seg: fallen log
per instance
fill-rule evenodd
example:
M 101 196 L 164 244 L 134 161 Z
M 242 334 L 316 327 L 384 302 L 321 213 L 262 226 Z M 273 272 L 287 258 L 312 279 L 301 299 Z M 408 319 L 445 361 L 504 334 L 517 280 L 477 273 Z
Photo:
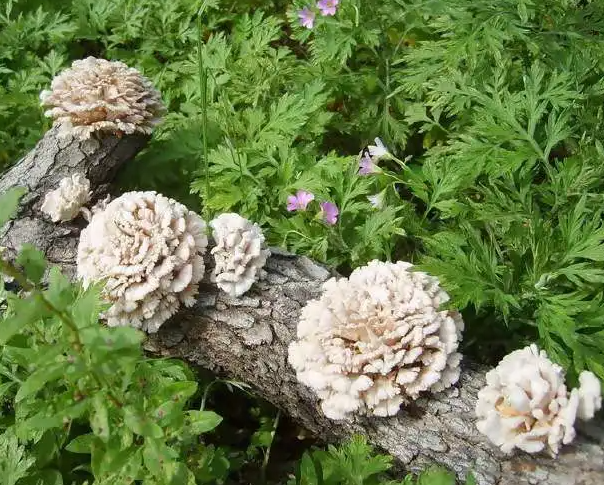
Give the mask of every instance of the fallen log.
M 200 296 L 195 306 L 180 313 L 147 340 L 145 347 L 151 354 L 181 358 L 195 366 L 200 366 L 248 384 L 260 395 L 281 409 L 311 432 L 327 440 L 339 439 L 355 433 L 363 434 L 375 445 L 396 457 L 406 469 L 416 471 L 436 462 L 455 470 L 460 478 L 471 470 L 480 485 L 520 485 L 537 484 L 560 485 L 599 485 L 604 483 L 604 421 L 601 416 L 579 427 L 578 436 L 571 445 L 565 446 L 557 459 L 520 453 L 505 456 L 475 429 L 474 407 L 477 393 L 484 383 L 484 375 L 488 368 L 465 362 L 460 382 L 448 391 L 422 398 L 392 418 L 358 418 L 351 422 L 335 422 L 324 417 L 312 392 L 297 382 L 293 371 L 287 362 L 287 347 L 295 336 L 299 312 L 308 300 L 320 296 L 322 282 L 336 274 L 306 258 L 274 250 L 266 266 L 267 277 L 242 298 L 232 298 L 222 293 L 206 279 L 200 287 Z M 42 216 L 38 209 L 44 194 L 55 186 L 64 175 L 77 172 L 87 174 L 97 199 L 103 197 L 116 170 L 145 145 L 145 137 L 108 138 L 83 142 L 72 140 L 60 141 L 52 129 L 31 153 L 0 178 L 0 193 L 15 185 L 26 185 L 30 192 L 24 199 L 17 219 L 0 232 L 0 246 L 6 246 L 13 253 L 26 241 L 44 250 L 50 261 L 61 266 L 67 274 L 73 275 L 78 237 L 83 222 L 55 225 Z

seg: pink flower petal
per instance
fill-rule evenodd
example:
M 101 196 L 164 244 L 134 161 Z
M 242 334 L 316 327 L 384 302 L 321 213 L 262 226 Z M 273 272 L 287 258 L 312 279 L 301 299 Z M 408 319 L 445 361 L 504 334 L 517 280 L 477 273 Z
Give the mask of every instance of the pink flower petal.
M 320 204 L 321 208 L 324 222 L 330 225 L 333 225 L 337 223 L 339 212 L 339 210 L 335 204 L 331 202 L 323 202 Z
M 306 7 L 298 12 L 298 17 L 301 25 L 309 29 L 313 29 L 315 18 L 315 12 Z

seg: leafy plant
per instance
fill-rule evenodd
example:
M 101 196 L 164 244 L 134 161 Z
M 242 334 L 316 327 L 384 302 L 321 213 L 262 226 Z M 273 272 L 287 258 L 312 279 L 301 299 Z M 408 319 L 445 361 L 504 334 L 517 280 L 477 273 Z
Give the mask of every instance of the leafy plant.
M 456 481 L 454 474 L 440 467 L 430 467 L 418 475 L 409 474 L 401 481 L 390 480 L 385 473 L 392 467 L 392 459 L 389 455 L 374 454 L 373 449 L 362 436 L 355 436 L 338 447 L 332 445 L 326 450 L 317 450 L 305 453 L 300 462 L 295 477 L 289 481 L 287 485 L 371 485 L 375 484 L 390 485 L 455 485 Z M 470 473 L 465 483 L 467 485 L 474 485 L 475 481 Z
M 98 324 L 100 310 L 99 287 L 83 289 L 70 283 L 56 268 L 49 268 L 47 288 L 41 281 L 47 268 L 43 255 L 31 246 L 24 246 L 17 260 L 18 267 L 6 260 L 0 260 L 0 270 L 15 280 L 27 294 L 21 297 L 9 291 L 6 295 L 8 307 L 0 324 L 0 387 L 3 401 L 1 446 L 7 450 L 0 459 L 0 470 L 6 479 L 2 483 L 34 483 L 54 477 L 52 483 L 74 480 L 80 475 L 94 477 L 96 483 L 133 483 L 141 479 L 146 483 L 195 483 L 195 472 L 206 475 L 220 458 L 212 447 L 200 447 L 199 436 L 213 430 L 221 421 L 221 417 L 212 411 L 189 409 L 186 405 L 196 393 L 198 386 L 191 371 L 181 362 L 163 359 L 147 359 L 141 350 L 142 333 L 130 327 L 107 328 Z M 21 190 L 17 189 L 1 196 L 2 225 L 16 207 Z M 71 458 L 72 454 L 90 455 L 88 459 Z
M 424 135 L 425 154 L 408 168 L 405 184 L 423 211 L 427 232 L 417 234 L 422 244 L 421 267 L 440 277 L 452 297 L 451 305 L 467 309 L 471 316 L 469 332 L 475 336 L 476 354 L 499 339 L 497 355 L 537 338 L 550 355 L 574 375 L 586 367 L 604 379 L 602 348 L 604 232 L 601 215 L 602 174 L 601 115 L 599 105 L 603 95 L 599 63 L 604 45 L 597 34 L 604 21 L 604 10 L 600 3 L 557 0 L 542 2 L 511 0 L 494 4 L 461 0 L 453 2 L 404 2 L 408 29 L 416 38 L 416 44 L 393 63 L 402 67 L 394 81 L 399 92 L 424 106 L 412 110 L 410 120 Z M 494 325 L 499 326 L 490 338 L 487 334 Z

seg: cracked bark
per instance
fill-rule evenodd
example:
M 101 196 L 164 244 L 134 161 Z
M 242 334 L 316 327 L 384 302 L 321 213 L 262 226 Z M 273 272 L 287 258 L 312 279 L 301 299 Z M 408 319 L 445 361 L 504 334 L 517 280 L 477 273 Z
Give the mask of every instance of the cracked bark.
M 335 440 L 357 433 L 363 434 L 374 444 L 395 456 L 407 470 L 419 470 L 430 464 L 439 463 L 456 471 L 461 478 L 471 470 L 481 485 L 514 485 L 537 484 L 562 485 L 599 485 L 604 483 L 604 421 L 601 415 L 589 422 L 580 424 L 578 436 L 572 444 L 564 447 L 557 460 L 521 453 L 505 456 L 475 429 L 474 407 L 478 390 L 483 386 L 486 368 L 465 361 L 459 385 L 440 394 L 424 397 L 391 418 L 358 418 L 351 422 L 333 422 L 324 417 L 312 392 L 296 382 L 295 374 L 287 363 L 287 347 L 295 336 L 297 320 L 300 310 L 308 300 L 319 296 L 321 283 L 334 274 L 311 260 L 275 250 L 267 263 L 267 278 L 257 284 L 242 298 L 230 298 L 205 280 L 201 286 L 198 302 L 193 308 L 183 311 L 163 326 L 158 334 L 149 337 L 145 345 L 146 350 L 156 355 L 177 357 L 251 385 L 257 393 L 286 412 L 311 432 L 328 440 Z M 145 139 L 141 137 L 112 138 L 80 143 L 73 141 L 58 142 L 52 129 L 31 153 L 0 179 L 0 194 L 12 186 L 25 184 L 30 188 L 17 219 L 0 234 L 0 243 L 14 252 L 24 242 L 30 242 L 44 250 L 51 261 L 62 266 L 68 274 L 73 274 L 76 246 L 81 223 L 53 225 L 38 212 L 44 192 L 54 187 L 63 176 L 77 171 L 86 173 L 98 199 L 105 194 L 115 170 L 144 146 Z

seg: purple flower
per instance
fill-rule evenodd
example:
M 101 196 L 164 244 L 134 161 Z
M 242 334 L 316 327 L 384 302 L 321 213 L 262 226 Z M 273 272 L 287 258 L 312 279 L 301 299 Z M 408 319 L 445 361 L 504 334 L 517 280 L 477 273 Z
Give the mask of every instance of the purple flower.
M 337 207 L 334 203 L 330 202 L 322 202 L 320 205 L 323 218 L 324 222 L 330 225 L 336 224 L 338 219 L 339 211 Z
M 306 210 L 308 204 L 314 199 L 314 195 L 311 193 L 299 189 L 296 195 L 292 195 L 287 198 L 287 211 Z
M 370 156 L 365 155 L 360 158 L 359 163 L 359 169 L 358 174 L 364 176 L 372 174 L 378 172 L 377 167 Z
M 335 15 L 339 1 L 340 0 L 318 0 L 317 7 L 321 10 L 321 14 L 325 16 L 331 16 Z
M 315 16 L 315 12 L 306 7 L 298 12 L 298 15 L 300 23 L 304 28 L 312 29 L 314 25 Z

